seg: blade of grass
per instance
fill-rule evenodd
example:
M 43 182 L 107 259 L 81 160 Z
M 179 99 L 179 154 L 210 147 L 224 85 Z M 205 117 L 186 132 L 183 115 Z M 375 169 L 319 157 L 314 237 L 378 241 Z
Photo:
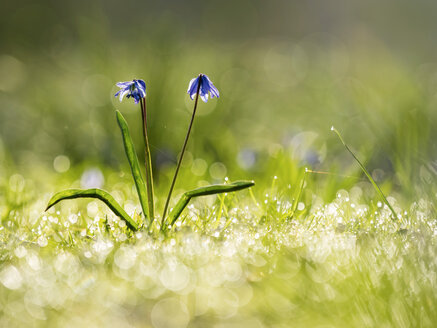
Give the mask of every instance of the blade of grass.
M 184 193 L 181 198 L 173 209 L 168 216 L 169 220 L 171 227 L 179 217 L 182 212 L 192 198 L 196 197 L 229 192 L 232 192 L 248 188 L 254 186 L 255 183 L 252 181 L 237 181 L 232 183 L 224 185 L 212 185 L 195 189 Z M 163 229 L 164 224 L 160 229 Z
M 384 202 L 387 205 L 391 212 L 393 217 L 393 221 L 398 219 L 398 217 L 395 211 L 388 201 L 384 194 L 378 185 L 364 166 L 359 160 L 356 156 L 351 150 L 345 142 L 338 130 L 336 130 L 332 125 L 331 130 L 331 131 L 335 132 L 344 146 L 357 162 L 362 170 L 365 174 L 373 186 Z
M 218 197 L 220 201 L 220 207 L 215 226 L 215 229 L 217 229 L 220 223 L 220 220 L 222 216 L 223 211 L 227 219 L 229 217 L 228 213 L 227 208 L 224 202 L 225 200 L 225 194 L 223 197 L 219 196 Z
M 253 193 L 252 189 L 249 189 L 249 193 L 251 197 L 251 198 L 256 206 L 257 206 L 258 209 L 262 209 L 255 197 L 254 193 Z
M 299 200 L 300 200 L 303 190 L 305 183 L 306 176 L 309 171 L 306 167 L 303 174 L 303 175 L 298 193 L 294 201 L 292 208 L 291 214 L 289 218 L 291 220 L 292 220 L 297 209 Z
M 224 198 L 219 196 L 216 196 L 219 198 L 220 202 L 220 206 L 217 217 L 217 221 L 215 227 L 216 228 L 218 227 L 220 220 L 220 219 L 222 215 L 224 204 Z
M 349 178 L 359 180 L 366 181 L 366 180 L 356 176 L 344 175 L 330 172 L 322 171 L 317 171 L 309 169 L 307 169 L 307 173 L 317 174 L 324 175 L 339 176 L 337 177 Z
M 98 199 L 105 203 L 115 214 L 125 221 L 127 225 L 131 230 L 136 231 L 138 230 L 138 225 L 124 210 L 115 200 L 109 193 L 103 190 L 99 189 L 88 189 L 84 190 L 80 189 L 69 189 L 57 193 L 50 199 L 46 209 L 44 210 L 46 211 L 59 202 L 63 200 L 71 199 L 84 198 L 93 198 Z
M 122 134 L 125 152 L 131 169 L 132 176 L 134 180 L 137 192 L 143 212 L 144 217 L 147 219 L 148 208 L 147 205 L 147 194 L 144 181 L 141 172 L 139 164 L 137 155 L 132 141 L 127 123 L 122 114 L 117 110 L 116 113 L 116 117 Z M 153 217 L 149 217 L 149 221 L 153 220 Z

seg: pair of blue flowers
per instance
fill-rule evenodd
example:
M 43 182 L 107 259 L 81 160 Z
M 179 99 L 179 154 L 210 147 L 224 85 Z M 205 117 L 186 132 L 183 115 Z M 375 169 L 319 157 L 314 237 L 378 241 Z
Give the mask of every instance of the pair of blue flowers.
M 149 205 L 149 214 L 150 218 L 154 218 L 153 201 L 153 193 L 152 166 L 150 158 L 150 153 L 148 143 L 146 121 L 146 108 L 145 104 L 146 88 L 145 81 L 135 79 L 132 81 L 124 82 L 120 82 L 116 84 L 120 89 L 115 95 L 117 97 L 118 95 L 121 102 L 125 94 L 127 98 L 133 98 L 136 104 L 140 103 L 143 116 L 143 129 L 146 151 L 146 164 L 147 186 Z M 206 103 L 210 94 L 211 98 L 215 97 L 219 98 L 219 92 L 209 78 L 209 77 L 203 74 L 199 74 L 198 76 L 190 81 L 187 92 L 192 100 L 195 100 L 192 116 L 180 155 L 176 169 L 167 198 L 164 208 L 161 223 L 161 228 L 163 230 L 167 211 L 171 196 L 176 180 L 192 127 L 197 107 L 199 97 Z
M 143 212 L 144 218 L 149 220 L 148 229 L 151 233 L 156 219 L 155 213 L 152 162 L 147 132 L 146 91 L 146 83 L 142 80 L 136 79 L 131 81 L 116 83 L 120 90 L 114 95 L 122 101 L 124 97 L 133 98 L 136 104 L 140 104 L 142 116 L 144 145 L 145 180 L 140 169 L 135 149 L 129 133 L 127 122 L 119 111 L 115 113 L 122 133 L 125 150 Z M 166 220 L 167 211 L 187 144 L 193 124 L 199 97 L 206 103 L 209 96 L 219 98 L 219 93 L 217 89 L 206 75 L 200 73 L 199 76 L 191 80 L 187 92 L 194 103 L 193 111 L 188 129 L 177 164 L 165 204 L 161 222 L 157 227 L 161 231 L 171 228 L 189 202 L 191 198 L 208 195 L 238 191 L 253 186 L 253 181 L 239 181 L 234 183 L 221 185 L 212 185 L 195 189 L 185 193 L 168 215 L 168 220 Z M 61 200 L 79 198 L 93 198 L 101 200 L 134 231 L 139 229 L 137 222 L 128 215 L 109 193 L 100 189 L 70 189 L 55 194 L 49 202 L 47 210 Z
M 204 102 L 208 102 L 208 95 L 210 94 L 212 99 L 214 97 L 219 97 L 219 92 L 213 84 L 207 75 L 206 75 L 200 73 L 198 77 L 194 78 L 190 81 L 189 86 L 187 92 L 192 100 L 193 100 L 197 93 Z M 125 94 L 127 98 L 132 97 L 137 105 L 140 100 L 146 96 L 146 85 L 144 81 L 139 79 L 134 79 L 133 81 L 121 82 L 115 84 L 121 89 L 115 94 L 116 98 L 118 95 L 121 102 Z

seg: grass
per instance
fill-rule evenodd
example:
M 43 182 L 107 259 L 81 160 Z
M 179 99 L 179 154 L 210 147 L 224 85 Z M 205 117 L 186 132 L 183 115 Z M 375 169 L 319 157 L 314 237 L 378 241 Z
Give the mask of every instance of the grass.
M 322 176 L 299 167 L 288 157 L 278 154 L 270 167 L 272 172 L 298 172 L 292 181 L 279 176 L 268 176 L 250 191 L 200 198 L 192 203 L 166 235 L 149 235 L 147 231 L 133 232 L 101 202 L 78 200 L 60 203 L 47 213 L 43 211 L 54 185 L 44 185 L 36 195 L 33 189 L 36 182 L 17 174 L 1 181 L 2 204 L 0 290 L 0 326 L 17 327 L 25 325 L 47 327 L 92 326 L 147 327 L 288 327 L 291 321 L 295 327 L 324 326 L 346 327 L 381 326 L 394 327 L 431 326 L 437 319 L 433 306 L 436 300 L 436 226 L 432 203 L 425 199 L 405 202 L 389 196 L 390 202 L 398 213 L 403 213 L 406 222 L 400 231 L 393 223 L 391 211 L 381 200 L 369 182 L 336 176 Z M 121 178 L 109 169 L 103 171 L 112 194 L 132 217 L 138 216 L 141 206 L 133 201 L 136 191 L 128 176 Z M 321 185 L 325 194 L 336 193 L 332 200 L 321 199 L 317 185 Z M 335 190 L 329 190 L 329 179 L 336 179 Z M 180 183 L 189 185 L 188 175 L 182 175 Z M 166 195 L 162 192 L 157 202 L 163 204 Z

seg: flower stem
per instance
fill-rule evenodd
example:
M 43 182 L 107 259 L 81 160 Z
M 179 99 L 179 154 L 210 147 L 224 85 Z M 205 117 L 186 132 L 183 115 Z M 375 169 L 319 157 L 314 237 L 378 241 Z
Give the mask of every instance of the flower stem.
M 199 81 L 196 94 L 193 112 L 189 126 L 180 155 L 179 159 L 173 179 L 171 185 L 166 201 L 162 217 L 161 226 L 161 230 L 163 230 L 167 211 L 171 196 L 176 180 L 181 164 L 183 157 L 187 144 L 191 131 L 193 125 L 194 119 L 196 113 L 198 102 L 201 83 L 200 81 Z
M 143 134 L 145 146 L 145 164 L 146 180 L 147 190 L 148 204 L 149 228 L 154 219 L 154 196 L 152 171 L 152 167 L 150 151 L 147 133 L 147 121 L 146 102 L 144 97 L 140 101 L 142 115 L 143 125 Z

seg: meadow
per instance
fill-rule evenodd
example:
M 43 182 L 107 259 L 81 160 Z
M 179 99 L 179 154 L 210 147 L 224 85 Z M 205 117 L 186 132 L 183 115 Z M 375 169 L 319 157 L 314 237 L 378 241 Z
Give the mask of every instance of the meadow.
M 139 44 L 128 38 L 113 42 L 104 19 L 80 18 L 77 23 L 75 38 L 64 37 L 68 30 L 56 29 L 56 37 L 41 49 L 32 52 L 19 42 L 0 58 L 0 327 L 278 327 L 432 327 L 436 324 L 437 272 L 436 162 L 437 114 L 436 108 L 437 64 L 419 59 L 406 61 L 374 35 L 359 30 L 342 39 L 326 32 L 309 34 L 299 40 L 284 38 L 255 38 L 241 42 L 197 41 L 181 42 L 164 23 Z M 135 78 L 146 80 L 149 135 L 155 185 L 156 229 L 148 229 L 144 222 L 143 212 L 124 152 L 115 112 L 119 110 L 127 120 L 143 171 L 144 155 L 140 109 L 130 101 L 118 102 L 115 83 Z M 186 93 L 189 80 L 201 72 L 208 75 L 220 92 L 220 97 L 201 102 L 169 207 L 187 190 L 244 179 L 255 182 L 254 186 L 241 191 L 193 198 L 174 225 L 164 232 L 158 227 L 194 103 Z M 49 199 L 60 190 L 72 188 L 105 188 L 141 228 L 134 232 L 103 203 L 93 199 L 65 200 L 45 211 Z M 392 210 L 330 127 L 334 126 L 380 188 Z

